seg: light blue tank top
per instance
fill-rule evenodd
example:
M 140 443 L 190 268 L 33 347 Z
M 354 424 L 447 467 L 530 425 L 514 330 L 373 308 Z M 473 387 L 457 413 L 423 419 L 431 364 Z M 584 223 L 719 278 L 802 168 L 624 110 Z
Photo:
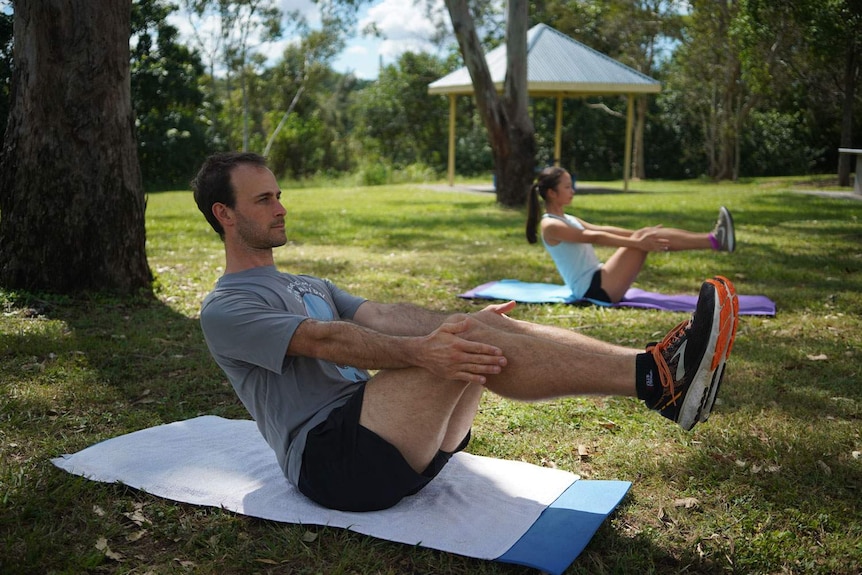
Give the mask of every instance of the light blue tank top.
M 557 269 L 565 283 L 575 297 L 579 299 L 583 297 L 590 285 L 594 273 L 603 266 L 598 259 L 592 244 L 577 242 L 561 242 L 553 246 L 548 244 L 542 236 L 543 244 L 555 263 Z M 564 222 L 570 226 L 581 230 L 585 228 L 575 217 L 568 215 L 562 217 L 546 213 L 541 218 L 553 218 Z

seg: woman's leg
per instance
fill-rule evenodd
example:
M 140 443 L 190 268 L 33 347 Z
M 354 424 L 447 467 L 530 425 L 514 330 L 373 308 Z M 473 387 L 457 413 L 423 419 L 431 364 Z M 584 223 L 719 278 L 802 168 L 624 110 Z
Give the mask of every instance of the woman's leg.
M 601 271 L 601 286 L 610 297 L 613 304 L 619 302 L 636 279 L 646 260 L 648 252 L 632 248 L 619 248 L 604 264 Z
M 708 233 L 697 233 L 675 228 L 659 228 L 657 231 L 658 236 L 669 240 L 668 251 L 700 250 L 715 249 Z
M 673 228 L 660 228 L 656 230 L 660 236 L 669 240 L 668 251 L 675 251 L 705 249 L 733 252 L 735 248 L 735 235 L 733 219 L 728 209 L 722 206 L 719 210 L 719 215 L 713 230 L 709 233 L 697 233 L 685 230 Z

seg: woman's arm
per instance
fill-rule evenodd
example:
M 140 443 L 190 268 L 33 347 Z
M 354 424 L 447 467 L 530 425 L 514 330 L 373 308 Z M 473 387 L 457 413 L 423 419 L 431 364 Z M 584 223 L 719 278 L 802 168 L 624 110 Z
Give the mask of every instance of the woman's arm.
M 623 237 L 631 237 L 635 232 L 631 230 L 624 228 L 614 226 L 600 225 L 590 223 L 584 220 L 578 219 L 579 222 L 584 226 L 585 230 L 600 232 L 604 232 L 610 234 Z
M 660 225 L 635 231 L 612 226 L 600 226 L 578 219 L 585 229 L 579 229 L 554 219 L 545 219 L 542 223 L 542 232 L 544 239 L 553 245 L 560 242 L 576 242 L 611 247 L 626 247 L 639 249 L 645 251 L 663 251 L 669 241 L 659 236 Z
M 547 218 L 542 220 L 542 234 L 545 240 L 553 245 L 560 242 L 581 243 L 617 247 L 635 247 L 629 239 L 633 232 L 625 229 L 608 226 L 598 226 L 582 220 L 578 219 L 584 229 L 580 229 L 555 218 Z

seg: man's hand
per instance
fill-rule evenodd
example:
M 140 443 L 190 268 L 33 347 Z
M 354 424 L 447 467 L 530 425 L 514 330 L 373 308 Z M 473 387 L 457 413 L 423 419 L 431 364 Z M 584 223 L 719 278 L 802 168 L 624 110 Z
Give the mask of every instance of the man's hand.
M 421 347 L 418 355 L 422 367 L 442 378 L 450 380 L 458 380 L 481 385 L 485 384 L 487 375 L 499 374 L 506 364 L 506 360 L 501 349 L 493 345 L 465 339 L 460 335 L 470 329 L 473 319 L 466 317 L 460 320 L 444 323 L 430 334 L 421 339 Z M 498 306 L 488 306 L 508 309 L 505 303 Z

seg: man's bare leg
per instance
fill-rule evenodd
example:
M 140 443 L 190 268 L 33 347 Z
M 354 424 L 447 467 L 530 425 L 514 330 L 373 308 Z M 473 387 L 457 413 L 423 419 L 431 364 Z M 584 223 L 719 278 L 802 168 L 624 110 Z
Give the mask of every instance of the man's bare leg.
M 450 418 L 446 433 L 440 448 L 443 451 L 451 453 L 455 451 L 462 442 L 467 433 L 471 430 L 480 402 L 486 387 L 475 384 L 470 384 L 464 391 Z
M 512 303 L 489 307 L 469 318 L 466 330 L 459 333 L 464 338 L 494 345 L 503 351 L 507 363 L 501 373 L 485 376 L 485 387 L 498 395 L 525 401 L 536 401 L 555 397 L 590 394 L 637 396 L 636 371 L 644 386 L 642 398 L 648 406 L 687 429 L 708 416 L 715 398 L 712 387 L 718 385 L 735 336 L 738 314 L 737 296 L 730 280 L 719 276 L 702 283 L 696 310 L 691 319 L 672 329 L 660 343 L 649 346 L 647 353 L 598 341 L 570 331 L 513 320 L 502 314 L 511 309 Z M 397 447 L 414 470 L 423 471 L 442 445 L 451 452 L 457 434 L 459 442 L 473 417 L 481 395 L 473 384 L 456 381 L 443 381 L 422 368 L 383 371 L 368 383 L 360 422 Z M 465 365 L 460 371 L 472 371 Z
M 506 304 L 489 305 L 484 310 L 470 314 L 483 323 L 498 329 L 516 334 L 528 335 L 579 348 L 583 351 L 601 354 L 611 354 L 618 353 L 621 348 L 617 345 L 593 338 L 573 330 L 550 325 L 540 324 L 511 318 L 503 315 L 515 307 L 514 301 Z
M 467 338 L 495 345 L 503 350 L 507 363 L 500 374 L 487 376 L 486 389 L 503 396 L 526 401 L 537 401 L 556 397 L 592 394 L 635 396 L 635 357 L 641 351 L 604 343 L 564 330 L 549 329 L 546 333 L 567 340 L 562 342 L 550 338 L 531 335 L 529 331 L 544 332 L 542 328 L 507 318 L 481 315 L 471 319 L 471 326 L 463 335 Z M 472 422 L 481 394 L 477 386 L 457 381 L 442 381 L 427 371 L 417 368 L 382 371 L 367 384 L 360 423 L 397 447 L 411 466 L 418 471 L 423 471 L 440 448 L 451 451 L 461 440 Z M 508 326 L 509 330 L 499 329 L 479 320 L 479 317 Z

